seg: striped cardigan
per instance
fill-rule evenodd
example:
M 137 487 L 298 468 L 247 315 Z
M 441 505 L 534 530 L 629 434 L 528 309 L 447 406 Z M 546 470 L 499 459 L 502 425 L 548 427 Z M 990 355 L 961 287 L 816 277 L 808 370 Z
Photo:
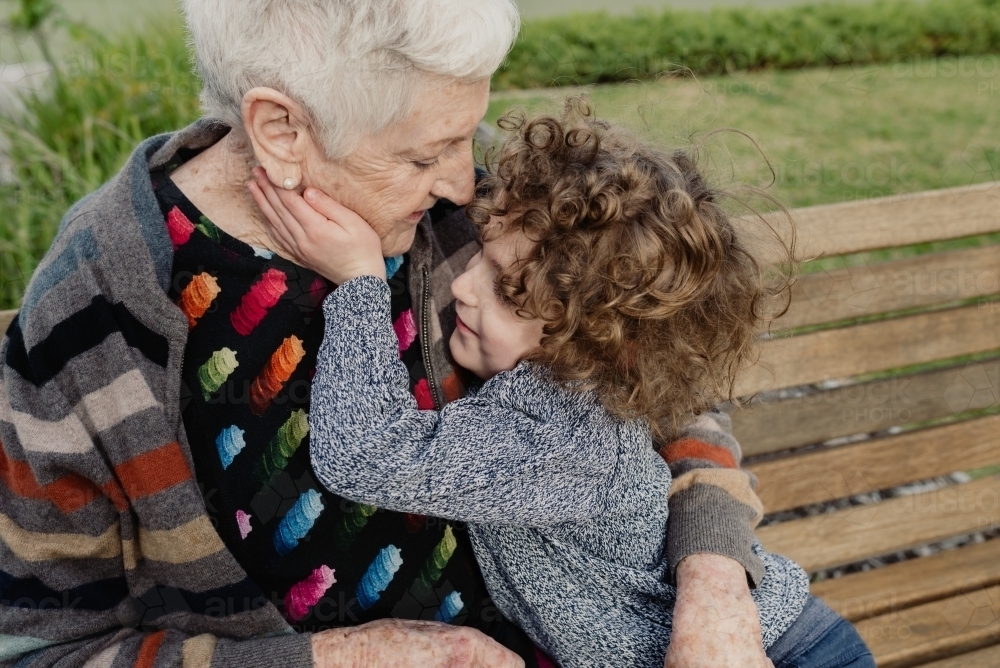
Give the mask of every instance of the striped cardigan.
M 309 635 L 292 633 L 276 602 L 265 598 L 226 549 L 207 516 L 180 415 L 186 392 L 179 382 L 188 326 L 185 316 L 167 297 L 173 257 L 172 245 L 150 183 L 149 169 L 162 165 L 181 148 L 198 149 L 215 143 L 228 129 L 203 119 L 180 132 L 144 140 L 117 176 L 71 208 L 28 287 L 20 313 L 3 338 L 0 377 L 0 666 L 166 667 L 313 666 Z M 706 551 L 728 555 L 743 563 L 753 584 L 760 580 L 764 565 L 751 549 L 760 507 L 750 475 L 738 469 L 740 449 L 721 419 L 703 421 L 663 451 L 676 477 L 671 491 L 668 552 L 671 569 L 687 554 Z M 425 360 L 437 404 L 455 392 L 445 344 L 455 319 L 449 284 L 475 250 L 474 231 L 459 208 L 439 206 L 433 224 L 423 224 L 411 251 L 411 286 L 417 319 L 426 326 Z

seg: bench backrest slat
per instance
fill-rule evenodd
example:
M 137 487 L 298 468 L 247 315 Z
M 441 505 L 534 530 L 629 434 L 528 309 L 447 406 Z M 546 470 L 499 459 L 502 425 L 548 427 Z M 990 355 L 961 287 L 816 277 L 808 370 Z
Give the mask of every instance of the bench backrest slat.
M 970 354 L 983 353 L 1000 348 L 1000 300 L 957 308 L 919 314 L 767 341 L 762 348 L 761 364 L 748 371 L 737 385 L 737 396 L 744 396 L 760 391 L 814 383 L 833 378 L 843 378 Z
M 758 528 L 757 535 L 767 550 L 787 556 L 800 564 L 809 572 L 854 562 L 963 534 L 1000 528 L 1000 514 L 997 510 L 997 492 L 1000 476 L 989 476 L 972 482 L 927 492 L 888 499 L 876 504 L 862 505 Z
M 1000 415 L 981 418 L 861 442 L 753 465 L 748 468 L 762 481 L 757 492 L 769 513 L 894 487 L 914 481 L 987 466 L 1000 461 Z
M 741 444 L 745 456 L 760 455 L 862 433 L 872 433 L 886 430 L 893 426 L 908 423 L 921 423 L 945 417 L 955 413 L 985 409 L 995 403 L 996 399 L 990 392 L 976 392 L 975 387 L 989 382 L 1000 388 L 1000 356 L 969 363 L 963 363 L 929 371 L 906 374 L 844 386 L 784 400 L 754 401 L 748 409 L 731 411 L 734 433 Z
M 1000 231 L 1000 185 L 991 182 L 977 185 L 796 209 L 793 213 L 797 224 L 799 254 L 802 259 L 840 255 L 990 233 Z M 788 231 L 779 219 L 774 225 L 784 235 Z
M 788 312 L 773 324 L 772 329 L 777 330 L 828 323 L 895 311 L 931 306 L 952 301 L 985 297 L 1000 293 L 1000 254 L 995 247 L 979 247 L 940 253 L 928 254 L 903 259 L 801 275 L 792 289 L 792 300 Z

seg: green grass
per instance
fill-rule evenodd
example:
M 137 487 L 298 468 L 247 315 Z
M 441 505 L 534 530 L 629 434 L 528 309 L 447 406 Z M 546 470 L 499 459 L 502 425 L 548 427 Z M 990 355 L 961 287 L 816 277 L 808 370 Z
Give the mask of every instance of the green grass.
M 720 133 L 705 141 L 704 163 L 712 179 L 723 187 L 743 182 L 765 188 L 790 208 L 833 203 L 998 180 L 1000 167 L 1000 58 L 988 56 L 935 60 L 926 59 L 879 66 L 806 69 L 795 72 L 762 72 L 701 79 L 664 79 L 656 83 L 598 86 L 570 91 L 557 89 L 493 93 L 488 113 L 491 122 L 513 105 L 532 111 L 556 111 L 569 92 L 588 92 L 598 115 L 628 126 L 648 140 L 664 146 L 689 146 L 715 129 L 732 128 L 748 134 Z M 959 247 L 1000 242 L 1000 234 L 810 263 L 806 271 Z

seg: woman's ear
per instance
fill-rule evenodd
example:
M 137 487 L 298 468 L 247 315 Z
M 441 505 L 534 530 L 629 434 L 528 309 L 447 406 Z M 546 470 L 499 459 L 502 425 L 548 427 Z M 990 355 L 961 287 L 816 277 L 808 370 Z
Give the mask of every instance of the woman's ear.
M 303 165 L 312 140 L 308 120 L 301 106 L 289 97 L 271 88 L 258 87 L 250 90 L 244 96 L 241 110 L 244 128 L 258 161 L 265 170 L 269 179 L 274 185 L 288 189 L 298 188 L 302 180 Z

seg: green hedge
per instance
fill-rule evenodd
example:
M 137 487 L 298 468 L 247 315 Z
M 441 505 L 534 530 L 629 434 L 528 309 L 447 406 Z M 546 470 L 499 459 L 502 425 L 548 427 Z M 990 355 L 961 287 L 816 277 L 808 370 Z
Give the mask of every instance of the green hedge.
M 864 4 L 823 4 L 764 10 L 749 8 L 717 8 L 707 12 L 691 11 L 640 12 L 632 16 L 612 16 L 604 13 L 584 14 L 525 22 L 521 36 L 494 81 L 495 90 L 600 83 L 652 78 L 683 67 L 700 76 L 763 68 L 783 69 L 840 64 L 888 62 L 910 58 L 982 54 L 1000 51 L 1000 0 L 880 0 Z

